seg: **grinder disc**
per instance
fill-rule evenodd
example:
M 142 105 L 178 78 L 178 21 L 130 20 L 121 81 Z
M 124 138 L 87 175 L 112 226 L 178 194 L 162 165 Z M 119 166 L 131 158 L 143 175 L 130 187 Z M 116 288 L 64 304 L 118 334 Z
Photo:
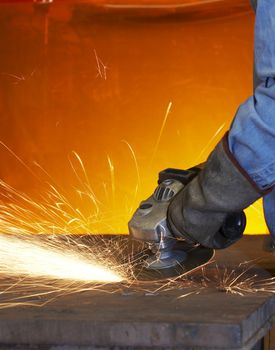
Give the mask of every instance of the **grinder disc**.
M 175 266 L 165 268 L 157 269 L 153 269 L 145 265 L 144 260 L 136 264 L 133 268 L 133 273 L 136 279 L 140 281 L 147 281 L 162 280 L 176 277 L 185 275 L 194 271 L 202 267 L 210 262 L 214 255 L 214 250 L 200 246 L 191 246 L 185 242 L 180 241 L 172 248 L 177 251 L 183 251 L 187 254 L 184 255 L 183 261 L 179 261 Z M 147 252 L 149 257 L 150 252 Z

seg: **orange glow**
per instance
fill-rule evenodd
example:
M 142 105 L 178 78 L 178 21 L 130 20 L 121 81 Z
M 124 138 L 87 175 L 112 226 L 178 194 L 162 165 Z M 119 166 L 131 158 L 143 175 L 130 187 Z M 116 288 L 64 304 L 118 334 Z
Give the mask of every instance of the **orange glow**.
M 174 10 L 168 9 L 152 10 L 117 9 L 97 7 L 83 1 L 53 2 L 48 12 L 34 7 L 30 4 L 10 4 L 0 5 L 0 112 L 1 117 L 0 140 L 6 144 L 45 180 L 41 171 L 34 166 L 33 160 L 47 170 L 56 183 L 67 189 L 77 186 L 77 180 L 70 167 L 68 157 L 75 150 L 83 160 L 94 192 L 98 200 L 103 203 L 105 213 L 109 213 L 111 232 L 126 233 L 128 218 L 139 202 L 151 193 L 156 184 L 158 172 L 167 167 L 187 168 L 203 161 L 229 126 L 239 104 L 252 93 L 253 22 L 255 17 L 246 0 L 225 0 L 213 3 L 197 1 L 198 5 Z M 5 148 L 0 148 L 1 165 L 0 177 L 17 189 L 37 195 L 41 189 L 41 182 L 31 175 Z M 267 232 L 259 203 L 248 210 L 248 233 L 262 233 Z M 108 230 L 106 224 L 99 226 L 99 231 Z M 183 0 L 174 3 L 189 3 Z M 166 114 L 170 102 L 170 112 Z

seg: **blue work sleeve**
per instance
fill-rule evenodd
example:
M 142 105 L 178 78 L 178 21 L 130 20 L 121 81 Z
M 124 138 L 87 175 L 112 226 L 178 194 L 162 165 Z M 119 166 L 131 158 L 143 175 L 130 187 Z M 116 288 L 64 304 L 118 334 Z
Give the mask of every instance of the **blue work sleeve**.
M 256 16 L 255 31 L 255 71 L 258 83 L 252 96 L 240 106 L 236 114 L 230 129 L 229 136 L 229 146 L 231 151 L 237 160 L 261 189 L 265 189 L 269 188 L 275 184 L 275 0 L 258 0 Z
M 239 108 L 234 119 L 229 132 L 229 146 L 231 151 L 237 160 L 261 189 L 266 189 L 274 186 L 275 182 L 275 0 L 267 0 L 251 0 L 252 4 L 256 10 L 256 17 L 254 41 L 254 65 L 255 69 L 254 76 L 254 95 L 242 104 Z M 273 190 L 263 198 L 265 219 L 270 232 L 275 240 L 275 187 Z

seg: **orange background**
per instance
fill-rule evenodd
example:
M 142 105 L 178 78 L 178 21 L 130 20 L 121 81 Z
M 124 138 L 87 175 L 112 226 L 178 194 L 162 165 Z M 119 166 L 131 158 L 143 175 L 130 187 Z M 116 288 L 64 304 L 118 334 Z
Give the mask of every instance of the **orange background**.
M 68 158 L 72 159 L 71 151 L 76 151 L 84 162 L 89 179 L 102 211 L 102 219 L 90 231 L 120 233 L 127 232 L 127 221 L 138 203 L 152 192 L 156 184 L 158 172 L 167 167 L 187 168 L 205 160 L 208 154 L 229 126 L 239 104 L 252 93 L 253 22 L 254 16 L 248 1 L 230 0 L 212 1 L 175 1 L 173 8 L 171 1 L 141 1 L 152 7 L 130 8 L 106 7 L 107 1 L 54 1 L 48 9 L 42 5 L 16 3 L 2 4 L 0 14 L 0 110 L 1 118 L 0 139 L 17 154 L 39 178 L 34 177 L 3 145 L 0 151 L 1 166 L 0 177 L 11 185 L 37 198 L 43 193 L 46 181 L 53 181 L 66 191 L 74 206 L 84 207 L 92 205 L 75 196 L 75 188 L 81 186 L 70 165 Z M 248 210 L 248 233 L 265 233 L 266 229 L 261 211 L 261 204 L 257 203 Z M 35 165 L 34 161 L 40 164 L 51 176 L 51 180 Z M 165 113 L 171 101 L 171 109 L 164 126 Z M 158 4 L 171 6 L 157 8 Z M 132 150 L 136 157 L 137 169 Z

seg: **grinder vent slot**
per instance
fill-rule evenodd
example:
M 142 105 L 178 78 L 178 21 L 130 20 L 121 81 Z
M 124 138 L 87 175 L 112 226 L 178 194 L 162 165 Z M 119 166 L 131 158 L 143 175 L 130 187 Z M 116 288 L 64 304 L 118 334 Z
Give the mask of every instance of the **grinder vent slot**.
M 168 187 L 160 186 L 158 186 L 155 191 L 154 194 L 154 198 L 158 201 L 167 201 L 171 199 L 174 195 L 175 194 L 173 190 Z

